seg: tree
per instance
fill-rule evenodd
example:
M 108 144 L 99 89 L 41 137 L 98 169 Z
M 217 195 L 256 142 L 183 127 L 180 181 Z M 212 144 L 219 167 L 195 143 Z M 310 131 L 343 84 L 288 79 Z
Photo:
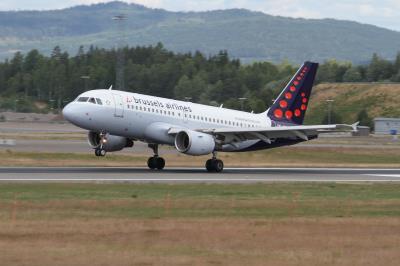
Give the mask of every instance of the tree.
M 395 72 L 399 72 L 400 70 L 400 52 L 398 52 L 396 58 L 394 65 L 394 70 Z
M 373 119 L 369 117 L 367 112 L 366 109 L 362 109 L 357 115 L 357 121 L 361 122 L 358 124 L 361 126 L 367 126 L 371 128 L 372 129 L 374 124 L 373 123 Z
M 207 87 L 207 86 L 204 80 L 198 75 L 196 75 L 193 79 L 189 79 L 188 77 L 184 75 L 179 81 L 177 85 L 175 86 L 174 90 L 174 94 L 176 98 L 183 100 L 185 100 L 185 98 L 190 98 L 191 101 L 197 102 L 199 99 L 201 94 Z
M 400 82 L 400 69 L 399 69 L 396 75 L 393 76 L 391 80 L 393 82 Z
M 351 66 L 351 64 L 347 63 L 339 63 L 335 60 L 328 60 L 323 64 L 321 65 L 317 74 L 316 82 L 318 83 L 323 82 L 341 82 L 343 81 L 343 77 L 346 72 Z
M 345 72 L 345 73 L 343 77 L 343 81 L 346 82 L 358 82 L 362 81 L 362 78 L 361 73 L 360 73 L 358 68 L 352 67 Z
M 367 80 L 376 82 L 377 81 L 387 80 L 391 78 L 393 74 L 393 68 L 392 63 L 386 60 L 382 59 L 375 53 L 372 58 L 371 62 L 368 67 L 366 75 Z

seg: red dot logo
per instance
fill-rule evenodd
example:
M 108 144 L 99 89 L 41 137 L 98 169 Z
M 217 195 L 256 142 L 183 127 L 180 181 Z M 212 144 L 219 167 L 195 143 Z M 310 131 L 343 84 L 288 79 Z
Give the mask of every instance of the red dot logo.
M 305 93 L 303 91 L 301 94 L 301 97 L 305 97 Z
M 293 112 L 288 110 L 288 111 L 285 112 L 285 115 L 286 119 L 290 120 L 293 116 Z
M 281 119 L 283 115 L 283 111 L 281 109 L 277 109 L 274 111 L 274 115 L 275 117 L 280 119 L 280 117 Z
M 300 117 L 301 115 L 301 111 L 299 109 L 295 109 L 294 114 L 296 117 Z
M 295 92 L 296 91 L 296 87 L 295 86 L 291 86 L 290 89 L 290 91 Z
M 298 81 L 294 81 L 293 83 L 296 87 L 299 83 Z
M 304 111 L 307 109 L 307 106 L 304 104 L 301 105 L 301 110 Z
M 281 108 L 287 108 L 288 104 L 286 100 L 281 100 L 280 103 L 279 102 Z
M 297 78 L 298 82 L 299 81 L 302 79 L 299 75 Z
M 285 93 L 285 98 L 290 100 L 291 98 L 292 100 L 292 94 L 290 92 L 286 92 L 288 93 Z
M 307 101 L 307 98 L 303 98 L 302 101 L 304 104 L 307 103 L 308 99 Z

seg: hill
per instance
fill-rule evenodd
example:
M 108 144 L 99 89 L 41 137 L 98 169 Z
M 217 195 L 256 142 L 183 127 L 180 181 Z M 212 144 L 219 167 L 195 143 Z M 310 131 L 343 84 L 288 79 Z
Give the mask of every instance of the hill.
M 112 2 L 87 6 L 78 6 L 62 10 L 44 11 L 20 11 L 0 12 L 0 58 L 4 58 L 19 50 L 25 52 L 33 48 L 48 54 L 57 45 L 75 55 L 80 45 L 88 46 L 93 45 L 107 48 L 114 47 L 120 37 L 120 32 L 111 18 L 118 14 L 126 14 L 125 35 L 126 43 L 132 46 L 154 44 L 161 42 L 169 49 L 176 52 L 200 51 L 206 54 L 214 54 L 225 48 L 233 56 L 247 62 L 258 60 L 281 61 L 286 59 L 294 63 L 299 63 L 306 60 L 322 61 L 332 58 L 359 63 L 369 61 L 374 51 L 385 58 L 394 58 L 400 46 L 400 32 L 354 22 L 328 19 L 319 20 L 297 19 L 273 16 L 262 13 L 239 9 L 203 12 L 171 12 L 164 10 L 147 8 L 139 5 L 120 2 Z
M 326 100 L 330 99 L 334 100 L 333 105 L 333 110 L 340 115 L 344 123 L 353 123 L 357 120 L 357 116 L 360 111 L 364 109 L 367 111 L 369 117 L 373 118 L 378 117 L 400 117 L 400 108 L 399 104 L 400 100 L 400 83 L 393 84 L 377 83 L 326 83 L 317 85 L 313 90 L 312 98 L 310 102 L 309 112 L 306 117 L 307 123 L 320 123 L 327 112 L 327 104 Z

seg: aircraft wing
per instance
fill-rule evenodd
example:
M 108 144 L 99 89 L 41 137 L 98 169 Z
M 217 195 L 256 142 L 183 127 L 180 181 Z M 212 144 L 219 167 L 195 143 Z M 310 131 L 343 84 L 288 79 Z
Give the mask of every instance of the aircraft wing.
M 351 125 L 340 124 L 336 125 L 314 125 L 306 126 L 308 125 L 294 126 L 285 126 L 265 128 L 259 128 L 255 129 L 251 128 L 237 129 L 234 128 L 230 129 L 225 128 L 217 129 L 208 129 L 198 130 L 198 131 L 211 134 L 220 136 L 224 136 L 227 140 L 235 138 L 242 141 L 247 140 L 261 139 L 267 143 L 271 143 L 270 139 L 281 138 L 300 138 L 307 141 L 310 136 L 315 136 L 322 133 L 343 132 L 348 132 L 357 131 L 357 127 L 358 123 L 355 124 Z
M 309 137 L 316 136 L 322 133 L 345 132 L 355 132 L 359 123 L 358 122 L 352 125 L 341 124 L 331 125 L 313 125 L 285 126 L 262 128 L 232 128 L 198 129 L 196 131 L 214 135 L 219 137 L 223 136 L 225 143 L 240 141 L 253 140 L 259 139 L 270 144 L 272 139 L 281 138 L 299 138 L 307 141 Z M 174 135 L 180 132 L 183 128 L 175 128 L 173 127 L 169 129 L 168 134 Z

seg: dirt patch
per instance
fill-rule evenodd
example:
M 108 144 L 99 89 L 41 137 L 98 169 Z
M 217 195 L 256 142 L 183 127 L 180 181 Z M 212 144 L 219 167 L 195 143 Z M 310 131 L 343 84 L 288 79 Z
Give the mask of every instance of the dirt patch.
M 363 219 L 349 218 L 299 219 L 283 219 L 279 220 L 218 218 L 218 219 L 110 219 L 95 220 L 31 221 L 16 222 L 12 225 L 8 222 L 0 221 L 0 257 L 3 265 L 182 265 L 397 265 L 400 260 L 398 249 L 400 242 L 400 220 L 395 218 Z

